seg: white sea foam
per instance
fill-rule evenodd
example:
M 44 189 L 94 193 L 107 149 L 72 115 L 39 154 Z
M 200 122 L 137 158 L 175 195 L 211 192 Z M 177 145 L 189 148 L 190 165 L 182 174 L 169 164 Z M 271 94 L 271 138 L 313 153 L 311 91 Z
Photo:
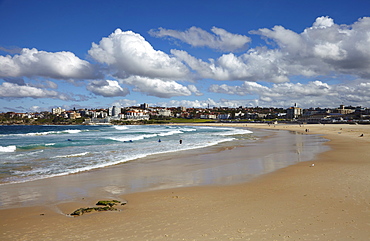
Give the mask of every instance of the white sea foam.
M 202 148 L 219 144 L 219 143 L 231 141 L 235 139 L 236 138 L 227 138 L 225 139 L 216 140 L 205 142 L 199 143 L 196 145 L 188 144 L 190 145 L 179 145 L 179 148 L 175 148 L 169 149 L 165 151 L 161 150 L 162 151 L 153 151 L 153 149 L 151 149 L 152 151 L 147 153 L 135 154 L 128 155 L 123 158 L 120 158 L 113 161 L 103 163 L 99 163 L 92 166 L 85 167 L 72 170 L 67 173 L 61 174 L 62 175 L 70 174 L 75 173 L 92 170 L 93 169 L 105 167 L 127 162 L 141 158 L 144 158 L 148 156 L 158 154 L 175 152 L 181 150 L 189 150 Z
M 44 152 L 44 150 L 39 150 L 35 151 L 28 153 L 29 155 L 33 155 L 38 154 Z
M 174 130 L 172 131 L 171 131 L 163 133 L 158 134 L 158 136 L 170 136 L 175 134 L 179 134 L 184 133 L 182 131 L 178 130 Z
M 129 128 L 127 126 L 119 125 L 114 125 L 113 127 L 117 130 L 126 130 Z
M 182 128 L 181 130 L 186 132 L 197 131 L 195 128 Z
M 49 131 L 47 132 L 40 132 L 30 133 L 18 134 L 14 134 L 14 136 L 40 136 L 44 135 L 57 134 L 57 132 L 53 131 Z
M 23 157 L 29 158 L 33 156 L 36 156 L 44 152 L 44 150 L 39 150 L 35 151 L 27 152 L 21 151 L 23 152 L 17 152 L 20 154 L 17 154 L 13 157 L 17 160 L 20 160 L 20 158 L 25 158 Z
M 218 144 L 219 143 L 230 141 L 235 138 L 228 138 L 222 140 L 203 142 L 196 145 L 179 145 L 180 148 L 176 148 L 165 151 L 157 151 L 145 153 L 138 153 L 127 156 L 123 158 L 118 158 L 114 160 L 107 162 L 98 163 L 82 167 L 67 168 L 67 170 L 59 173 L 55 172 L 55 168 L 46 167 L 42 168 L 35 168 L 31 170 L 23 171 L 13 170 L 12 172 L 17 175 L 21 177 L 27 177 L 25 178 L 21 178 L 15 181 L 11 181 L 11 183 L 19 183 L 31 181 L 48 178 L 67 175 L 76 173 L 83 172 L 114 165 L 135 160 L 137 159 L 144 158 L 151 155 L 163 153 L 168 153 L 175 152 L 181 150 L 188 150 L 201 148 Z M 89 152 L 75 154 L 62 156 L 57 156 L 54 158 L 60 158 L 77 157 L 87 155 Z
M 76 130 L 70 129 L 72 130 L 66 130 L 62 132 L 66 132 L 72 134 L 80 133 L 82 131 L 80 130 Z
M 9 146 L 0 146 L 0 152 L 14 152 L 16 151 L 16 147 L 15 145 L 11 145 Z
M 78 133 L 83 131 L 79 130 L 74 130 L 70 129 L 72 130 L 55 131 L 36 132 L 25 133 L 17 134 L 6 134 L 0 135 L 1 136 L 41 136 L 47 135 L 64 134 L 64 133 L 73 134 Z M 86 129 L 85 131 L 87 131 Z
M 227 132 L 226 132 L 218 134 L 217 135 L 227 136 L 230 135 L 238 135 L 249 134 L 253 133 L 252 131 L 244 129 L 231 129 Z
M 70 169 L 66 171 L 60 173 L 53 173 L 53 171 L 51 168 L 47 168 L 42 169 L 40 168 L 25 172 L 26 171 L 13 171 L 13 173 L 22 176 L 29 176 L 25 179 L 20 179 L 16 181 L 11 181 L 11 183 L 20 183 L 42 179 L 55 177 L 78 173 L 92 170 L 122 163 L 126 162 L 140 158 L 143 158 L 147 156 L 146 154 L 137 154 L 139 155 L 130 156 L 129 158 L 121 159 L 112 162 L 106 163 L 100 163 L 93 165 L 77 168 Z M 0 183 L 0 185 L 4 185 L 8 183 Z M 46 173 L 52 173 L 54 174 L 44 174 Z
M 64 158 L 77 157 L 84 156 L 90 153 L 88 152 L 82 152 L 84 153 L 79 153 L 67 155 L 58 156 L 52 157 L 55 158 Z
M 122 142 L 134 141 L 141 140 L 146 138 L 150 138 L 158 136 L 158 134 L 144 134 L 142 135 L 127 135 L 123 137 L 111 137 L 107 138 L 109 139 Z
M 179 145 L 178 148 L 174 148 L 165 150 L 161 150 L 156 152 L 151 152 L 145 155 L 146 156 L 158 154 L 175 152 L 178 151 L 190 150 L 208 147 L 221 143 L 231 141 L 236 139 L 234 138 L 225 138 L 227 139 L 211 140 L 194 144 L 193 142 L 191 143 L 186 145 L 186 144 Z

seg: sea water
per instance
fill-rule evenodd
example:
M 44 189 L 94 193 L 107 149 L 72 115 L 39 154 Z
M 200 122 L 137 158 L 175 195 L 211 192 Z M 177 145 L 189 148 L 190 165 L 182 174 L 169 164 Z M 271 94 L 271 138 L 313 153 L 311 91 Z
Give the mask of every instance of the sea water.
M 244 129 L 228 127 L 182 126 L 144 125 L 110 125 L 88 126 L 84 125 L 62 126 L 53 126 L 49 125 L 41 126 L 16 125 L 12 126 L 0 126 L 0 185 L 24 182 L 81 172 L 131 161 L 155 154 L 174 152 L 212 146 L 224 142 L 228 142 L 242 138 L 248 141 L 255 141 L 251 131 Z

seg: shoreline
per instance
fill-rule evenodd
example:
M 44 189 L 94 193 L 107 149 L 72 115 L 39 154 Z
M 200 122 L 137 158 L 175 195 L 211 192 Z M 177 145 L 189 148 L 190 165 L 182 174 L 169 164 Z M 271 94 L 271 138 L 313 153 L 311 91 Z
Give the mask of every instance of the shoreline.
M 319 134 L 330 140 L 325 145 L 332 147 L 329 151 L 319 154 L 314 162 L 315 166 L 310 168 L 311 163 L 301 162 L 264 175 L 246 183 L 223 186 L 209 186 L 189 187 L 125 194 L 120 197 L 129 203 L 123 207 L 122 212 L 95 213 L 76 218 L 71 218 L 60 215 L 60 213 L 93 201 L 89 200 L 58 204 L 55 208 L 49 206 L 0 210 L 1 220 L 0 238 L 8 240 L 45 240 L 50 239 L 67 240 L 72 239 L 121 240 L 223 240 L 228 239 L 275 240 L 347 240 L 351 239 L 364 240 L 370 236 L 370 193 L 368 188 L 370 184 L 370 153 L 368 149 L 370 133 L 370 127 L 358 125 L 283 125 L 269 126 L 265 124 L 253 125 L 248 123 L 247 127 L 256 128 L 297 131 L 306 134 Z
M 324 151 L 328 148 L 322 144 L 326 140 L 318 136 L 304 135 L 286 131 L 266 130 L 253 129 L 253 134 L 240 136 L 231 141 L 223 142 L 206 147 L 172 152 L 159 153 L 125 162 L 81 172 L 38 179 L 26 182 L 12 183 L 5 183 L 0 185 L 0 210 L 5 209 L 30 206 L 55 205 L 61 202 L 66 202 L 93 197 L 107 197 L 115 199 L 124 194 L 182 187 L 218 185 L 229 185 L 247 182 L 259 176 L 293 164 L 297 162 L 311 160 L 319 153 Z

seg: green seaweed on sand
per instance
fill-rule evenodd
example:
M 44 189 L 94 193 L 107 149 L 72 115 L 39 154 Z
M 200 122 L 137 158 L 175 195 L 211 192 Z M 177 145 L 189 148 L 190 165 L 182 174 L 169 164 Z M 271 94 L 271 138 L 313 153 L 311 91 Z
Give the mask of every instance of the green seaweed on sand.
M 112 207 L 116 205 L 117 204 L 121 203 L 121 205 L 123 205 L 126 203 L 123 203 L 117 200 L 105 200 L 103 201 L 99 201 L 95 204 L 97 205 L 104 206 L 108 206 Z
M 128 202 L 123 202 L 116 200 L 104 200 L 102 201 L 98 201 L 95 205 L 102 206 L 104 207 L 94 207 L 80 208 L 76 210 L 69 215 L 74 216 L 80 216 L 86 213 L 90 213 L 96 211 L 98 212 L 103 211 L 117 211 L 117 209 L 113 207 L 118 204 L 124 205 Z

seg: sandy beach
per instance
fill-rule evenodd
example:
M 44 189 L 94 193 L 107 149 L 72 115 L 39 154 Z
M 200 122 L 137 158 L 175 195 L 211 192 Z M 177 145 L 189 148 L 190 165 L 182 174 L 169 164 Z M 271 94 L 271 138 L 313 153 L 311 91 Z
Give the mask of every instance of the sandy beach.
M 330 150 L 320 154 L 312 161 L 298 163 L 261 176 L 245 183 L 226 185 L 174 188 L 145 192 L 135 192 L 120 196 L 120 200 L 127 200 L 127 204 L 118 208 L 122 211 L 112 212 L 98 212 L 76 217 L 65 216 L 80 207 L 93 206 L 96 201 L 101 199 L 98 192 L 94 198 L 60 203 L 56 205 L 47 205 L 6 209 L 0 210 L 0 240 L 370 240 L 370 125 L 288 125 L 246 124 L 233 124 L 242 127 L 297 131 L 305 135 L 318 134 L 329 140 L 325 145 L 329 146 Z

